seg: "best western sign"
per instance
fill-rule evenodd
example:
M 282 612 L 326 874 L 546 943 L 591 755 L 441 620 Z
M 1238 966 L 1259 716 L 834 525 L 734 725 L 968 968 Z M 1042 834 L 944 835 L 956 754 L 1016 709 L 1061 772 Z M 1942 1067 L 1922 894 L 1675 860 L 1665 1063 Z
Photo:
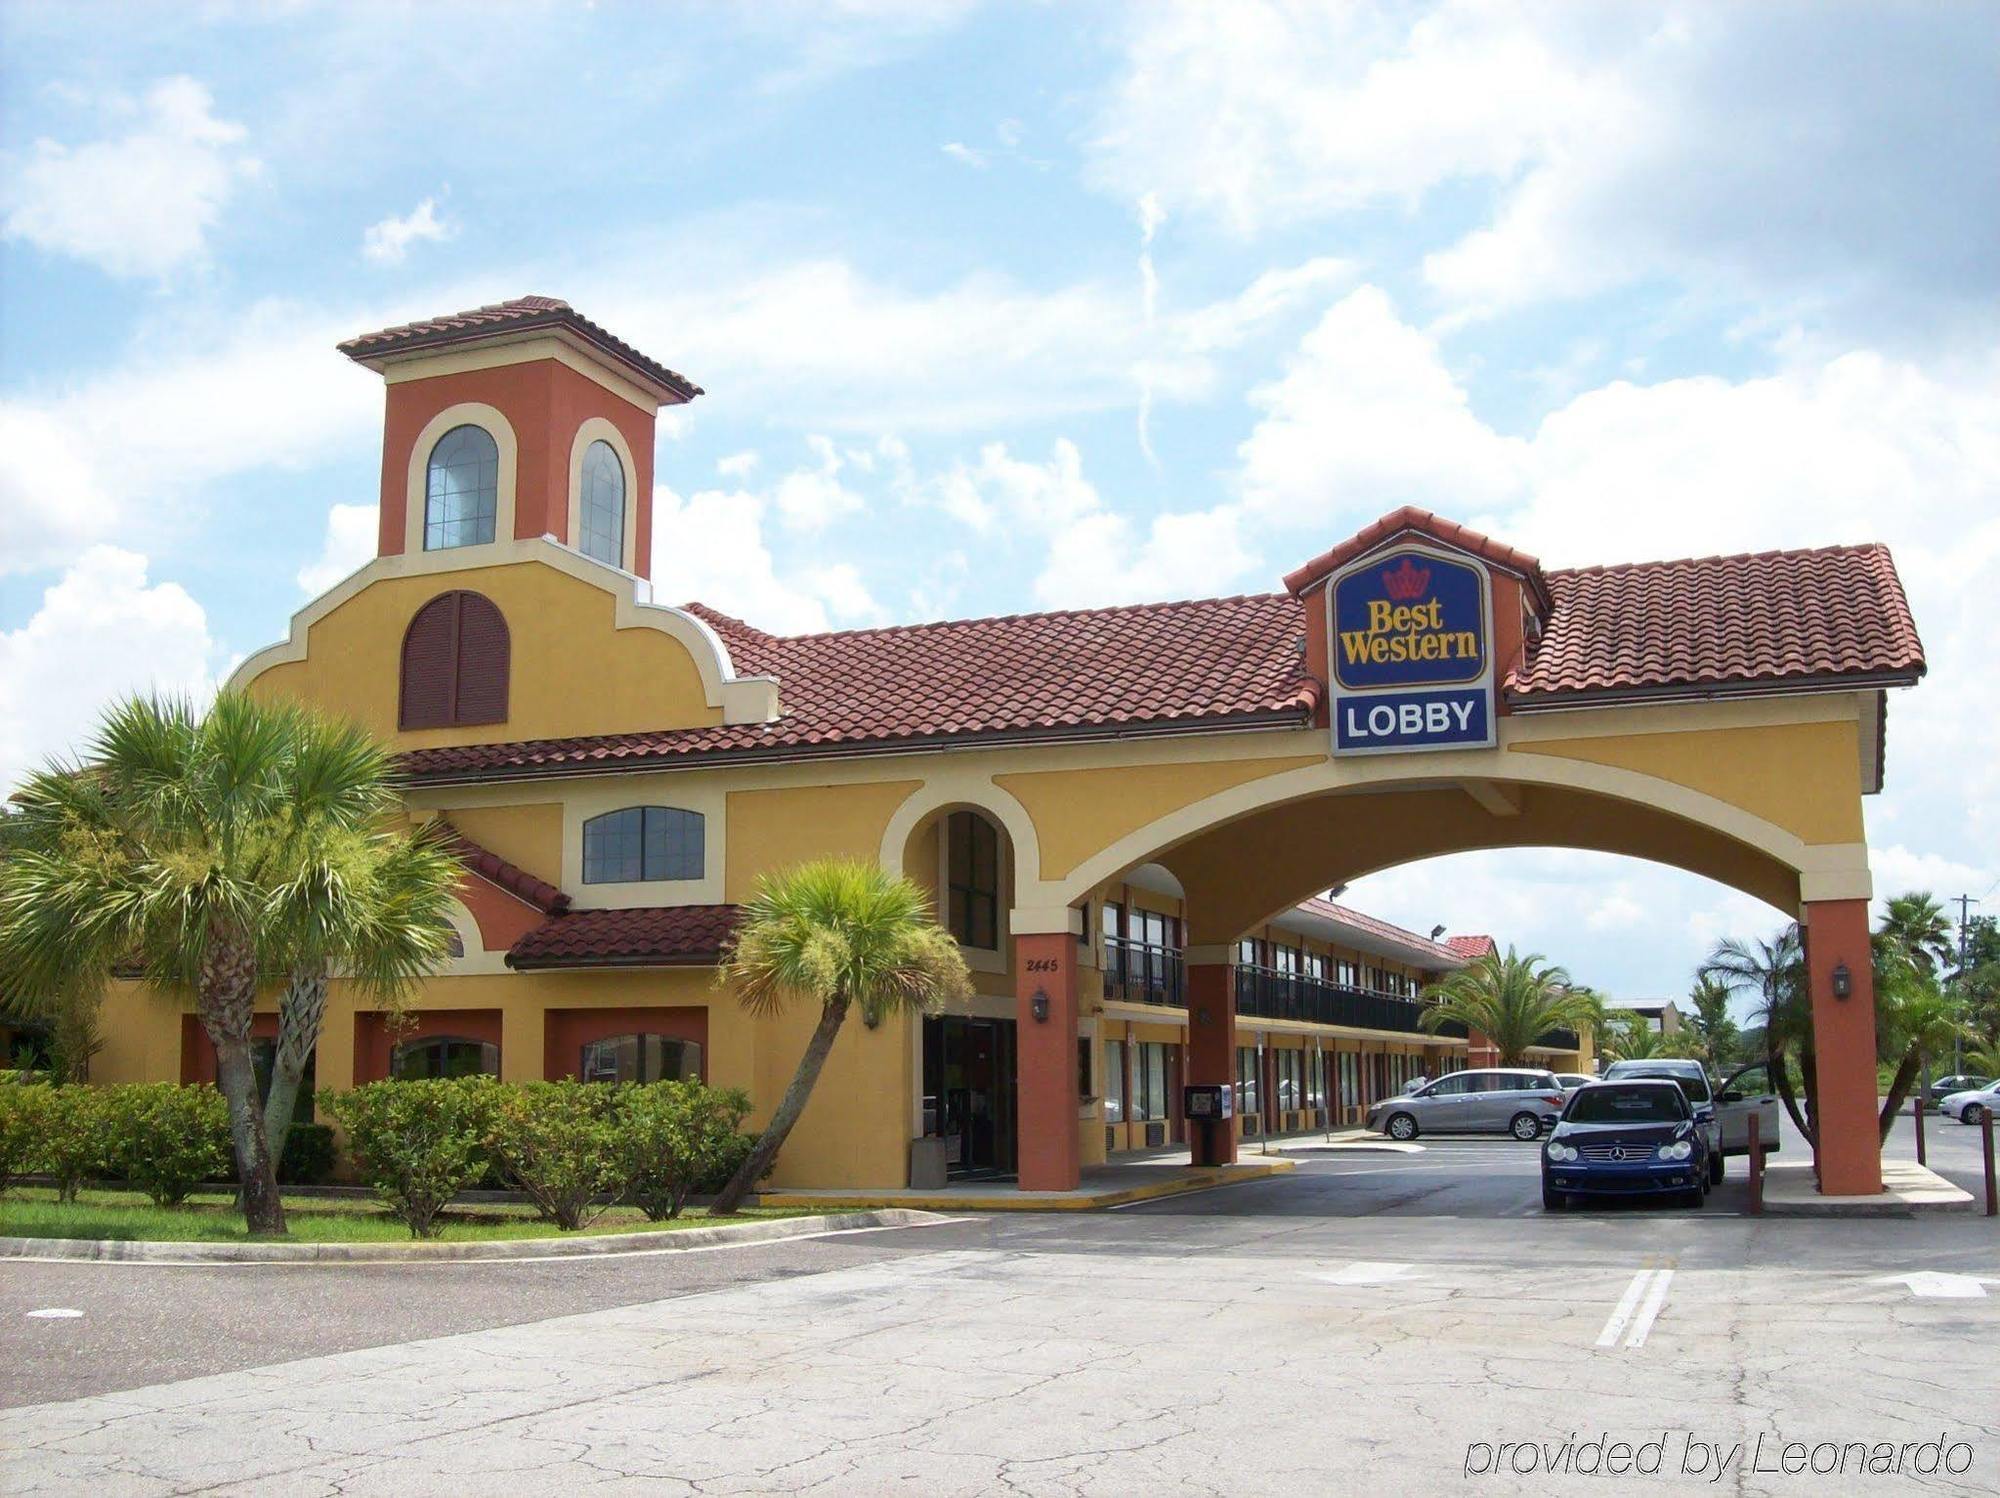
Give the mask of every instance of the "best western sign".
M 1337 575 L 1327 589 L 1334 749 L 1348 753 L 1491 746 L 1495 742 L 1489 586 L 1485 570 L 1476 564 L 1421 547 L 1405 546 L 1372 556 Z

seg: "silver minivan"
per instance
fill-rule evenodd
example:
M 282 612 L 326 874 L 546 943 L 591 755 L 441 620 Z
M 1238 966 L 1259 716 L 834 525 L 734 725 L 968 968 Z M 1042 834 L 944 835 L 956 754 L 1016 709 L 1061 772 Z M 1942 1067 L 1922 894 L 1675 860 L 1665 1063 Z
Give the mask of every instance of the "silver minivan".
M 1504 1133 L 1525 1141 L 1538 1138 L 1560 1115 L 1565 1093 L 1552 1072 L 1532 1067 L 1457 1070 L 1409 1094 L 1377 1101 L 1368 1112 L 1366 1126 L 1399 1141 L 1409 1141 L 1425 1133 Z

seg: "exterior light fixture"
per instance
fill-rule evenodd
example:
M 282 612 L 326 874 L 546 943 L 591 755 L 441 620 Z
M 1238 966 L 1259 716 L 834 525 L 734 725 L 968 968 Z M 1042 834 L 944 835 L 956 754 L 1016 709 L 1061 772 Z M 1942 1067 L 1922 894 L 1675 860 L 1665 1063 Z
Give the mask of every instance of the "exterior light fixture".
M 1851 974 L 1845 962 L 1837 962 L 1831 974 L 1832 991 L 1835 997 L 1843 1000 L 1849 997 L 1851 992 Z
M 1044 1023 L 1048 1020 L 1050 1008 L 1050 999 L 1045 991 L 1038 989 L 1032 996 L 1030 1005 L 1033 1018 L 1038 1023 Z

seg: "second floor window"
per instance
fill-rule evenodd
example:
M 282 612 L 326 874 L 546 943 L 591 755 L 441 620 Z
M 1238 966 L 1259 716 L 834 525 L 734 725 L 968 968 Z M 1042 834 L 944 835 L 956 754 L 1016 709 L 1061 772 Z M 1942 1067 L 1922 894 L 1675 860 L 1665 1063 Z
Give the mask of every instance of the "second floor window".
M 999 859 L 998 831 L 994 824 L 975 812 L 965 811 L 952 813 L 947 824 L 948 927 L 961 945 L 994 951 L 998 947 Z
M 704 872 L 704 819 L 701 814 L 677 808 L 650 806 L 627 808 L 592 818 L 584 822 L 583 879 L 586 884 L 700 879 Z

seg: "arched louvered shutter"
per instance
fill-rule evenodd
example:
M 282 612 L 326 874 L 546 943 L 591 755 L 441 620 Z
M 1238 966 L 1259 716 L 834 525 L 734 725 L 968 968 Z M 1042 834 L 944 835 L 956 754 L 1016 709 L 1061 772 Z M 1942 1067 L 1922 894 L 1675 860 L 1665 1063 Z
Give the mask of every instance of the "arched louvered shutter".
M 510 636 L 504 617 L 491 601 L 474 592 L 459 592 L 456 724 L 468 725 L 504 722 L 508 714 Z
M 454 722 L 458 605 L 458 593 L 447 593 L 427 603 L 414 617 L 403 639 L 399 725 L 403 730 L 447 726 Z
M 459 590 L 440 595 L 420 608 L 407 630 L 402 650 L 399 723 L 403 729 L 500 723 L 507 718 L 510 657 L 509 631 L 499 609 L 480 594 Z

